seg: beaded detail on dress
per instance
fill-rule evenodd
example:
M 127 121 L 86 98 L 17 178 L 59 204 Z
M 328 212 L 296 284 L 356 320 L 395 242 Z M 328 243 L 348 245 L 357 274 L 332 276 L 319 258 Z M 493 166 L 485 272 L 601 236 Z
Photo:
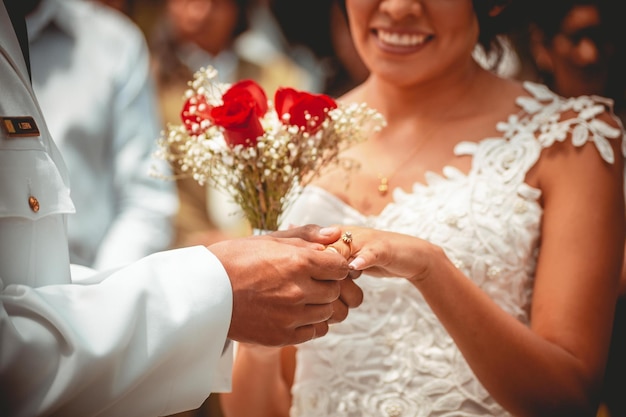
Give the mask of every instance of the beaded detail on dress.
M 613 163 L 615 156 L 608 140 L 621 137 L 623 133 L 595 117 L 611 107 L 611 101 L 599 97 L 561 98 L 542 85 L 524 83 L 529 95 L 516 100 L 522 110 L 496 126 L 502 137 L 486 138 L 478 142 L 462 142 L 455 147 L 455 155 L 471 155 L 472 165 L 468 175 L 452 167 L 444 167 L 442 174 L 428 173 L 424 184 L 417 183 L 409 193 L 396 188 L 393 201 L 378 216 L 365 216 L 324 190 L 313 186 L 308 187 L 284 218 L 284 224 L 357 224 L 414 235 L 440 245 L 454 264 L 479 286 L 506 311 L 523 323 L 528 324 L 534 273 L 538 248 L 542 209 L 538 202 L 541 192 L 525 183 L 526 175 L 539 159 L 542 149 L 569 138 L 575 147 L 593 142 L 606 163 Z M 364 292 L 363 305 L 351 311 L 345 322 L 333 325 L 325 337 L 299 345 L 291 417 L 339 417 L 508 416 L 477 380 L 457 348 L 417 289 L 405 280 L 390 278 L 374 278 L 362 275 L 358 282 Z

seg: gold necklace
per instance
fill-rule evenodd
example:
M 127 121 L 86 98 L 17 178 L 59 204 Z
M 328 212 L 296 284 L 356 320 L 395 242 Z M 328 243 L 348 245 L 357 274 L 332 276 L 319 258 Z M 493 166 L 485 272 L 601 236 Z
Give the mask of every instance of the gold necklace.
M 425 144 L 429 142 L 432 138 L 432 134 L 435 130 L 436 126 L 432 126 L 434 127 L 428 130 L 424 135 L 425 139 L 416 145 L 410 153 L 408 157 L 398 165 L 396 166 L 395 170 L 388 175 L 385 175 L 379 172 L 378 175 L 379 182 L 377 189 L 381 197 L 386 196 L 389 190 L 389 182 L 405 165 L 415 157 Z M 458 103 L 467 96 L 471 90 L 471 86 L 467 86 L 465 90 L 459 96 L 455 101 Z M 453 111 L 456 110 L 457 106 L 450 106 L 448 110 L 440 120 L 444 120 L 452 115 Z
M 434 126 L 433 128 L 427 131 L 425 135 L 425 139 L 416 145 L 411 151 L 408 156 L 401 162 L 396 167 L 389 175 L 385 175 L 381 172 L 378 173 L 378 179 L 379 181 L 377 189 L 378 189 L 378 194 L 382 197 L 386 196 L 389 191 L 389 181 L 407 164 L 411 161 L 426 144 L 432 140 L 432 134 L 435 130 Z
M 416 156 L 419 151 L 426 143 L 430 141 L 431 136 L 416 145 L 416 147 L 412 150 L 407 158 L 403 162 L 396 166 L 396 169 L 388 175 L 384 175 L 379 172 L 378 175 L 379 183 L 377 189 L 379 193 L 382 197 L 386 196 L 389 190 L 389 183 L 392 178 L 411 160 Z M 430 133 L 435 129 L 431 129 Z

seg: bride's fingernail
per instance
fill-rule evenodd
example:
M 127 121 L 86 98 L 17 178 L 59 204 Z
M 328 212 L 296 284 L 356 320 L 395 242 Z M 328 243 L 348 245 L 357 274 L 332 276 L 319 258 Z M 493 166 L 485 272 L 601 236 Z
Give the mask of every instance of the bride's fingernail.
M 365 263 L 364 259 L 359 257 L 355 257 L 349 264 L 349 266 L 351 269 L 358 270 L 362 269 Z

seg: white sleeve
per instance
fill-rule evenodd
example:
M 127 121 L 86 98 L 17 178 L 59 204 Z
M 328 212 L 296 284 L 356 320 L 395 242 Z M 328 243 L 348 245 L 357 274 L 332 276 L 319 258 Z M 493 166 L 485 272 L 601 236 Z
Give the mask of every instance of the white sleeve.
M 154 254 L 124 268 L 89 276 L 90 284 L 53 285 L 36 288 L 20 285 L 0 285 L 0 401 L 0 410 L 12 416 L 54 415 L 65 416 L 159 416 L 199 407 L 211 392 L 230 389 L 232 358 L 232 348 L 224 351 L 232 312 L 232 290 L 228 276 L 218 259 L 204 247 L 199 246 Z

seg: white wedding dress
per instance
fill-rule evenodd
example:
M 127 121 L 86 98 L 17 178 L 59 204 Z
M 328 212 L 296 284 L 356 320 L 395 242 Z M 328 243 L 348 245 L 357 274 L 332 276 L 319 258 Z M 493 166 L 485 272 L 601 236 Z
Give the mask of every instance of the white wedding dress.
M 465 174 L 452 167 L 445 167 L 442 174 L 428 173 L 425 184 L 416 183 L 409 194 L 397 188 L 393 193 L 394 200 L 378 216 L 365 216 L 324 190 L 314 186 L 308 186 L 283 219 L 283 224 L 327 224 L 361 225 L 418 236 L 442 247 L 453 263 L 488 294 L 504 310 L 522 322 L 528 324 L 542 213 L 538 200 L 541 192 L 525 183 L 527 172 L 537 161 L 543 148 L 551 146 L 555 141 L 571 140 L 576 147 L 592 141 L 606 163 L 612 163 L 615 157 L 607 139 L 618 138 L 622 132 L 597 119 L 598 114 L 611 107 L 610 101 L 596 97 L 563 99 L 539 84 L 526 83 L 525 87 L 529 94 L 516 100 L 522 111 L 497 125 L 501 136 L 474 142 L 459 143 L 455 149 L 457 155 L 471 155 L 473 160 L 470 172 Z M 332 325 L 327 336 L 299 345 L 291 417 L 338 417 L 507 416 L 507 412 L 493 400 L 474 375 L 452 340 L 415 287 L 402 278 L 372 278 L 363 274 L 357 281 L 364 291 L 364 303 L 352 311 L 343 323 Z M 564 113 L 574 117 L 563 120 Z

